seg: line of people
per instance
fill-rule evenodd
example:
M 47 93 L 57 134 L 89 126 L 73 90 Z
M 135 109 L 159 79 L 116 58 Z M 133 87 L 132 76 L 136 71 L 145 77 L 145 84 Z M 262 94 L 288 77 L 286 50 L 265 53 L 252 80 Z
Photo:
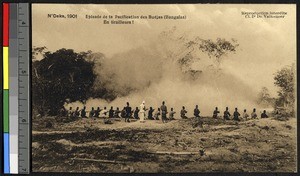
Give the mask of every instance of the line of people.
M 169 112 L 163 100 L 161 107 L 156 110 L 151 107 L 148 110 L 145 105 L 145 101 L 144 100 L 140 106 L 140 109 L 137 107 L 133 110 L 130 106 L 129 102 L 127 102 L 125 107 L 121 110 L 119 108 L 113 109 L 113 105 L 108 111 L 105 106 L 103 110 L 98 107 L 95 110 L 93 106 L 90 111 L 87 111 L 85 106 L 80 110 L 78 106 L 74 111 L 71 106 L 67 112 L 63 107 L 62 112 L 62 116 L 67 116 L 71 118 L 79 118 L 77 117 L 87 118 L 89 117 L 94 119 L 99 117 L 108 118 L 124 118 L 126 122 L 130 122 L 130 118 L 138 119 L 142 122 L 145 122 L 146 115 L 146 111 L 148 111 L 147 115 L 147 119 L 152 120 L 160 120 L 160 116 L 163 123 L 165 123 L 170 120 L 174 120 L 174 117 L 176 113 L 172 107 Z M 256 109 L 254 108 L 252 114 L 251 112 L 250 116 L 245 108 L 241 117 L 241 115 L 236 107 L 232 117 L 229 110 L 228 106 L 223 114 L 224 120 L 231 120 L 240 121 L 242 118 L 246 120 L 249 118 L 256 119 L 257 117 Z M 180 112 L 180 117 L 183 119 L 187 119 L 187 111 L 184 105 Z M 194 117 L 201 119 L 200 118 L 200 111 L 198 105 L 196 105 L 193 113 Z M 217 106 L 213 112 L 212 118 L 218 118 L 221 116 L 217 115 L 220 113 Z M 265 109 L 261 115 L 261 118 L 268 118 L 267 114 Z
M 232 116 L 231 115 L 229 111 L 229 109 L 227 106 L 226 109 L 224 112 L 223 116 L 224 120 L 231 120 L 231 117 L 234 117 L 232 119 L 232 120 L 239 121 L 241 121 L 241 118 L 246 119 L 244 120 L 248 120 L 248 118 L 254 119 L 258 118 L 258 116 L 256 112 L 256 111 L 255 107 L 250 115 L 252 116 L 251 117 L 248 115 L 250 114 L 248 114 L 246 109 L 244 109 L 242 116 L 241 115 L 238 111 L 238 108 L 235 108 L 235 111 L 233 112 L 233 116 Z M 216 107 L 213 113 L 213 117 L 216 118 L 218 117 L 218 113 L 220 113 L 218 109 L 218 107 Z M 265 109 L 264 111 L 263 109 L 263 113 L 261 114 L 261 118 L 268 118 L 268 116 Z

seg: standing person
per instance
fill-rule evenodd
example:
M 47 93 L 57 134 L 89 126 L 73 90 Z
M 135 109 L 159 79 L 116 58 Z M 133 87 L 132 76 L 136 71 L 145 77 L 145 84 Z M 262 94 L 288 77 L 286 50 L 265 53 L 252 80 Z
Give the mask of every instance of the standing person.
M 247 120 L 249 116 L 247 112 L 246 113 L 246 109 L 244 109 L 243 115 L 243 119 Z
M 140 116 L 140 121 L 141 123 L 145 122 L 145 111 L 147 110 L 145 106 L 145 102 L 144 100 L 140 106 L 140 112 L 139 110 Z
M 224 119 L 225 120 L 230 120 L 230 117 L 231 115 L 227 106 L 226 109 L 224 112 L 224 117 L 223 115 Z
M 137 106 L 134 112 L 134 117 L 135 119 L 139 119 L 139 111 L 140 111 Z
M 131 117 L 131 108 L 129 104 L 129 102 L 127 102 L 127 106 L 125 108 L 125 122 L 130 122 L 129 118 Z
M 186 111 L 184 106 L 183 106 L 181 111 L 180 114 L 182 119 L 187 119 L 188 117 L 186 115 L 187 111 Z
M 154 110 L 151 106 L 148 112 L 148 119 L 153 120 L 154 120 L 153 115 Z
M 236 107 L 233 115 L 233 120 L 238 121 L 240 121 L 239 117 L 240 115 L 240 113 L 239 113 L 237 108 Z
M 161 108 L 162 122 L 165 123 L 167 122 L 167 106 L 166 106 L 164 101 L 163 100 L 160 110 Z
M 257 118 L 256 109 L 254 107 L 252 114 L 251 112 L 251 117 L 252 119 L 256 119 Z
M 265 109 L 261 115 L 261 118 L 268 118 L 268 114 L 267 116 L 266 111 Z
M 155 120 L 159 120 L 159 117 L 161 113 L 160 112 L 160 108 L 158 108 L 158 109 L 155 113 Z
M 109 118 L 113 118 L 114 117 L 114 113 L 113 106 L 111 106 L 111 109 L 109 111 Z
M 176 113 L 173 109 L 172 107 L 171 110 L 169 114 L 169 119 L 171 120 L 175 120 L 174 115 Z
M 219 112 L 218 108 L 217 106 L 213 112 L 213 118 L 218 118 L 218 113 L 220 113 L 220 110 Z

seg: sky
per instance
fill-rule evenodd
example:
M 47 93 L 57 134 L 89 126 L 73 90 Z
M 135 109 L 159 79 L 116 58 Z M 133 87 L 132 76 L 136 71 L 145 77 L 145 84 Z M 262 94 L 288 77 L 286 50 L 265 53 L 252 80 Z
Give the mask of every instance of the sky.
M 62 48 L 69 48 L 78 51 L 90 51 L 103 53 L 108 59 L 120 53 L 125 53 L 133 50 L 147 43 L 154 43 L 158 41 L 159 34 L 163 31 L 170 30 L 174 25 L 180 33 L 190 36 L 197 36 L 203 39 L 210 39 L 223 38 L 228 39 L 235 38 L 238 42 L 239 46 L 235 54 L 226 57 L 224 63 L 220 66 L 224 71 L 234 75 L 249 86 L 258 91 L 264 86 L 268 88 L 272 96 L 276 96 L 277 89 L 274 85 L 274 73 L 283 67 L 296 62 L 296 5 L 249 4 L 245 5 L 229 4 L 219 4 L 211 5 L 207 4 L 141 5 L 99 5 L 91 4 L 87 5 L 57 4 L 34 4 L 32 7 L 32 33 L 33 37 L 32 42 L 33 46 L 46 46 L 50 52 Z M 148 20 L 146 19 L 134 20 L 134 24 L 128 25 L 123 25 L 103 24 L 103 19 L 86 19 L 85 15 L 181 15 L 186 16 L 186 19 L 180 20 Z M 287 12 L 284 18 L 246 18 L 240 13 L 244 12 Z M 48 14 L 77 14 L 77 19 L 61 18 L 47 18 Z

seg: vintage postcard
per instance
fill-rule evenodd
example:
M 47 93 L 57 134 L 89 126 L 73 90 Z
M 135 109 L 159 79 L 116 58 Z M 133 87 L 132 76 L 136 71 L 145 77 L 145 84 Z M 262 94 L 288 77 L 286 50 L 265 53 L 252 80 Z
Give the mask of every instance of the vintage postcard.
M 130 173 L 176 173 L 239 172 L 297 172 L 297 163 L 296 66 L 296 5 L 292 4 L 176 4 L 152 5 L 55 4 L 32 4 L 32 172 Z

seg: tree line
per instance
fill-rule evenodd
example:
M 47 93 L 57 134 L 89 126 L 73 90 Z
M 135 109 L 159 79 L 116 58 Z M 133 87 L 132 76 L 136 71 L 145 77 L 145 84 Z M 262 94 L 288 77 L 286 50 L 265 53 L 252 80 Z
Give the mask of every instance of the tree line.
M 64 106 L 65 103 L 79 101 L 83 103 L 89 98 L 101 98 L 110 101 L 114 100 L 116 97 L 112 92 L 103 85 L 94 90 L 93 86 L 97 76 L 94 71 L 95 60 L 88 59 L 92 53 L 91 51 L 83 52 L 75 52 L 74 50 L 62 48 L 54 52 L 48 52 L 46 47 L 33 47 L 32 52 L 33 59 L 32 66 L 32 94 L 33 112 L 42 116 L 47 115 L 54 116 L 58 114 L 60 109 Z M 268 91 L 264 87 L 259 96 L 259 100 L 260 102 L 273 100 L 274 109 L 279 109 L 290 115 L 294 114 L 295 100 L 295 67 L 293 65 L 284 67 L 274 74 L 274 84 L 279 88 L 278 97 L 272 98 L 268 95 Z M 40 55 L 40 60 L 36 57 Z

